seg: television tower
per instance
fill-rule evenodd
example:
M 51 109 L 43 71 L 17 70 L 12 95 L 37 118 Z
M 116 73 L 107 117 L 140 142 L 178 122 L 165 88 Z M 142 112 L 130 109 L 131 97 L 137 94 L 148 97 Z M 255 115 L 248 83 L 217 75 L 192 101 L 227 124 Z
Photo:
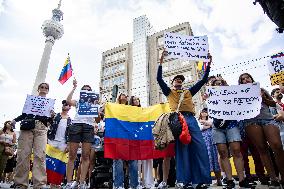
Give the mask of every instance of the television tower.
M 44 21 L 41 28 L 42 28 L 44 36 L 46 37 L 44 50 L 42 56 L 38 70 L 36 78 L 34 82 L 32 93 L 32 95 L 37 95 L 37 88 L 40 83 L 45 82 L 50 56 L 55 40 L 59 39 L 63 36 L 64 32 L 64 30 L 63 25 L 59 22 L 64 19 L 63 18 L 63 13 L 60 9 L 62 0 L 59 0 L 59 2 L 58 7 L 52 10 L 52 18 Z

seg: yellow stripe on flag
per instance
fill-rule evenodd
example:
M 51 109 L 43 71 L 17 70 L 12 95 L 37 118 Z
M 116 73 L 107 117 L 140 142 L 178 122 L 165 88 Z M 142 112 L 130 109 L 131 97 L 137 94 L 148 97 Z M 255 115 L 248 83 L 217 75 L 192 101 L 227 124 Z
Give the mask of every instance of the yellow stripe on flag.
M 122 121 L 135 122 L 141 122 L 156 121 L 159 116 L 163 113 L 171 111 L 170 110 L 169 106 L 166 102 L 166 104 L 159 104 L 145 108 L 138 107 L 134 106 L 124 105 L 113 103 L 107 103 L 105 107 L 106 114 L 105 115 L 106 118 L 115 118 Z
M 48 144 L 46 146 L 46 154 L 51 157 L 55 158 L 65 163 L 69 162 L 68 161 L 68 157 L 67 153 L 65 153 L 54 147 Z

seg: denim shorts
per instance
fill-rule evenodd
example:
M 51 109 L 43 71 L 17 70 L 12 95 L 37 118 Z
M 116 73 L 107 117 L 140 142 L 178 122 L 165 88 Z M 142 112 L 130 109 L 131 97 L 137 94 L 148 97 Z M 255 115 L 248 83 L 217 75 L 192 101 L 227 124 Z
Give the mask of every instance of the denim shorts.
M 81 143 L 79 142 L 86 143 L 93 143 L 94 133 L 94 129 L 92 125 L 90 125 L 83 123 L 75 123 L 70 126 L 69 125 L 68 134 L 68 142 Z
M 233 142 L 237 142 L 242 141 L 241 138 L 240 131 L 238 127 L 236 127 L 229 129 L 218 129 L 214 127 L 213 128 L 212 132 L 213 140 L 213 144 L 224 144 Z
M 282 123 L 277 121 L 273 119 L 248 119 L 250 120 L 245 120 L 243 121 L 244 125 L 244 127 L 251 125 L 256 125 L 263 126 L 272 125 L 280 128 L 282 124 Z

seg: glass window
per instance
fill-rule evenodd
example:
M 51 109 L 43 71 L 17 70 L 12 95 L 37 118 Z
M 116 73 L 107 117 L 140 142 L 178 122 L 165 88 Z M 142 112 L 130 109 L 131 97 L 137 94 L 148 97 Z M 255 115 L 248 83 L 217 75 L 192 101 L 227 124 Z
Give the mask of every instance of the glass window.
M 163 46 L 164 44 L 164 37 L 163 36 L 159 38 L 158 38 L 157 42 L 158 40 L 158 46 Z
M 124 71 L 125 67 L 125 64 L 123 63 L 121 64 L 119 64 L 119 69 L 120 71 Z
M 109 74 L 109 70 L 110 72 L 109 68 L 105 68 L 104 71 L 104 76 L 110 75 Z
M 186 35 L 186 30 L 185 29 L 183 30 L 176 32 L 183 35 Z

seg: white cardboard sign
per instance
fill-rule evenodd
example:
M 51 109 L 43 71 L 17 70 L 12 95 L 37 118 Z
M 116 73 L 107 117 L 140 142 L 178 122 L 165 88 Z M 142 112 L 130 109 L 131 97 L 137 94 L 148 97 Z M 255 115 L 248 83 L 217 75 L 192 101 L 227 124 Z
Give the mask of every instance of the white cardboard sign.
M 184 35 L 173 33 L 165 32 L 164 35 L 164 47 L 167 51 L 168 57 L 173 58 L 177 58 L 185 60 L 196 60 L 208 61 L 208 56 L 207 58 L 209 47 L 208 40 L 207 36 L 192 36 Z
M 23 109 L 22 113 L 30 114 L 35 115 L 42 116 L 51 117 L 51 110 L 53 110 L 54 109 L 55 99 L 52 99 L 39 96 L 27 95 L 27 96 Z
M 262 99 L 261 97 L 260 86 L 258 82 L 253 84 L 247 84 L 227 86 L 211 87 L 207 87 L 206 91 L 208 96 L 207 103 L 209 116 L 219 119 L 228 120 L 241 120 L 253 118 L 257 116 L 260 112 Z

